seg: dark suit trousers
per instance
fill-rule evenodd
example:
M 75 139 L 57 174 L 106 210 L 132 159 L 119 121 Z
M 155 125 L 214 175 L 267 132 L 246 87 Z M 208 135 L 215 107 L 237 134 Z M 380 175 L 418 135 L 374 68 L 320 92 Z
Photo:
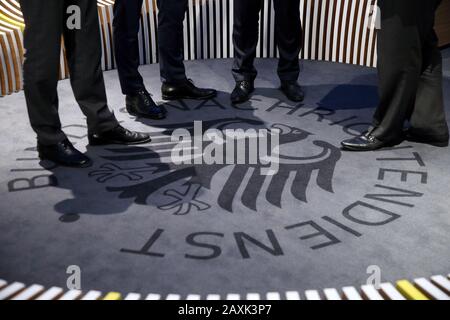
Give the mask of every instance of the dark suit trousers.
M 252 81 L 257 77 L 257 72 L 254 66 L 254 62 L 258 40 L 259 28 L 258 30 L 259 13 L 264 3 L 264 0 L 239 0 L 234 2 L 234 29 L 233 33 L 234 51 L 235 58 L 233 68 L 233 74 L 236 81 L 247 80 Z M 299 0 L 274 0 L 275 18 L 275 36 L 280 56 L 278 67 L 278 72 L 279 78 L 283 81 L 297 81 L 299 74 L 299 56 L 302 46 L 302 29 L 300 17 L 300 7 Z
M 385 0 L 380 3 L 381 13 L 381 29 L 378 34 L 378 63 L 380 102 L 374 116 L 374 128 L 373 135 L 383 141 L 395 139 L 401 135 L 405 122 L 409 120 L 411 126 L 415 132 L 424 136 L 448 138 L 448 130 L 444 111 L 442 77 L 442 58 L 438 46 L 438 40 L 434 30 L 434 14 L 441 0 Z
M 116 0 L 114 6 L 114 16 L 113 25 L 114 39 L 115 55 L 120 82 L 123 94 L 133 94 L 145 88 L 143 79 L 138 70 L 140 64 L 138 35 L 140 26 L 140 22 L 143 0 Z
M 158 19 L 158 40 L 161 78 L 163 82 L 172 83 L 178 83 L 186 80 L 186 75 L 184 63 L 184 46 L 183 23 L 188 6 L 188 0 L 157 0 L 158 10 L 159 8 Z
M 57 143 L 67 138 L 61 129 L 61 124 L 58 112 L 58 105 L 57 86 L 59 75 L 61 36 L 64 35 L 64 39 L 72 89 L 78 103 L 87 119 L 88 128 L 89 132 L 102 132 L 113 128 L 118 124 L 113 114 L 108 107 L 101 66 L 101 48 L 96 1 L 88 0 L 20 0 L 22 10 L 26 26 L 24 36 L 24 45 L 26 50 L 24 66 L 24 89 L 31 125 L 37 134 L 39 142 L 47 145 Z M 66 26 L 67 15 L 66 10 L 69 5 L 78 5 L 81 10 L 81 29 L 69 30 Z

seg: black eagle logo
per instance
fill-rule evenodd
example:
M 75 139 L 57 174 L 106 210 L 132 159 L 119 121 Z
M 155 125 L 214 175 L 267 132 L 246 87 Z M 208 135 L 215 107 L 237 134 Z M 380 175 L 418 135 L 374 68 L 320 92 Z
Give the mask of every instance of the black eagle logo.
M 233 212 L 233 203 L 240 203 L 247 208 L 257 212 L 257 201 L 263 196 L 268 202 L 277 207 L 282 208 L 282 197 L 285 191 L 289 190 L 292 196 L 302 202 L 307 202 L 307 188 L 316 172 L 316 185 L 327 192 L 333 193 L 333 178 L 336 165 L 341 157 L 341 152 L 339 148 L 324 141 L 314 139 L 314 135 L 301 129 L 282 124 L 274 124 L 268 127 L 261 121 L 239 118 L 230 118 L 203 122 L 203 130 L 214 128 L 223 131 L 234 126 L 245 127 L 262 127 L 271 130 L 277 130 L 279 134 L 279 144 L 274 152 L 279 162 L 278 170 L 272 175 L 262 174 L 263 165 L 259 164 L 198 164 L 186 164 L 176 165 L 171 163 L 170 156 L 172 149 L 177 143 L 171 141 L 171 134 L 175 129 L 184 128 L 193 133 L 193 123 L 185 123 L 167 126 L 163 132 L 154 140 L 152 149 L 137 147 L 116 148 L 106 149 L 110 154 L 102 155 L 103 159 L 113 162 L 103 164 L 100 169 L 91 172 L 90 177 L 96 177 L 98 182 L 105 182 L 119 176 L 126 177 L 133 184 L 121 186 L 108 186 L 106 191 L 119 193 L 120 198 L 133 199 L 136 204 L 146 204 L 149 196 L 177 181 L 185 181 L 186 193 L 193 193 L 194 206 L 200 211 L 210 207 L 195 198 L 198 190 L 190 187 L 195 185 L 211 190 L 213 177 L 225 167 L 232 167 L 231 172 L 225 180 L 217 199 L 218 206 L 229 212 Z M 175 214 L 185 214 L 190 211 L 182 206 Z M 129 168 L 129 164 L 136 161 L 146 164 Z M 166 190 L 164 194 L 178 197 L 173 191 Z M 143 179 L 144 175 L 151 172 L 151 179 Z M 171 207 L 172 203 L 168 203 L 167 207 Z

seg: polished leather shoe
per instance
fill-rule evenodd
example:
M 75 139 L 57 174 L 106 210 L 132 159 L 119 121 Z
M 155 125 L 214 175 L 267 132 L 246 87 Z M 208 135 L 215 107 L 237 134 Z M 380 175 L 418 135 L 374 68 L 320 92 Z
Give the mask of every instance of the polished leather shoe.
M 303 90 L 300 85 L 296 82 L 282 82 L 281 85 L 280 89 L 286 96 L 289 100 L 296 102 L 300 102 L 304 100 L 305 95 Z
M 388 144 L 378 139 L 374 136 L 369 133 L 360 136 L 349 139 L 342 142 L 341 143 L 344 150 L 353 151 L 373 151 L 387 146 Z
M 161 86 L 162 98 L 165 100 L 179 100 L 183 99 L 206 100 L 214 97 L 217 95 L 217 91 L 213 89 L 209 89 L 201 88 L 196 87 L 193 82 L 189 79 L 179 84 L 175 84 L 163 83 L 162 88 Z
M 69 140 L 66 139 L 61 142 L 57 144 L 51 145 L 45 145 L 38 143 L 37 150 L 38 150 L 39 158 L 42 160 L 50 160 L 58 164 L 63 166 L 74 167 L 82 168 L 90 166 L 93 162 L 89 158 L 75 148 Z
M 166 114 L 165 109 L 159 106 L 154 102 L 149 93 L 145 90 L 140 90 L 135 94 L 126 96 L 126 108 L 129 114 L 136 116 L 148 118 L 155 120 L 160 120 L 165 118 Z
M 448 147 L 449 145 L 449 137 L 448 135 L 442 136 L 436 136 L 424 135 L 417 132 L 410 128 L 404 131 L 405 139 L 407 141 L 420 143 L 427 144 L 438 147 Z
M 231 102 L 234 104 L 244 103 L 250 99 L 250 95 L 254 90 L 254 83 L 250 81 L 245 80 L 236 82 L 236 85 L 230 96 Z
M 140 133 L 131 131 L 119 125 L 115 128 L 106 132 L 90 134 L 88 136 L 90 146 L 91 145 L 106 145 L 110 144 L 133 145 L 142 144 L 152 141 L 149 135 L 144 133 Z

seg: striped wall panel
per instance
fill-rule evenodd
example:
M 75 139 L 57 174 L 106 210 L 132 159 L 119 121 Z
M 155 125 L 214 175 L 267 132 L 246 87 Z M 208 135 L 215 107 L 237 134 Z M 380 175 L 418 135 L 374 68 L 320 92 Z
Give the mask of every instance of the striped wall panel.
M 10 283 L 0 278 L 0 301 L 5 300 L 101 300 L 224 300 L 322 300 L 437 300 L 450 301 L 450 274 L 447 276 L 441 275 L 433 275 L 429 279 L 422 277 L 410 281 L 405 279 L 399 280 L 394 283 L 384 282 L 378 285 L 366 284 L 357 287 L 349 286 L 341 288 L 326 288 L 322 290 L 291 291 L 283 292 L 271 291 L 262 293 L 254 292 L 243 294 L 229 293 L 223 295 L 213 294 L 200 295 L 195 293 L 185 295 L 170 293 L 166 295 L 151 293 L 144 295 L 137 293 L 129 293 L 123 295 L 119 292 L 103 292 L 96 290 L 85 291 L 73 289 L 69 290 L 54 286 L 49 288 L 36 284 L 28 286 L 18 281 Z
M 304 26 L 304 49 L 301 54 L 301 59 L 322 60 L 371 66 L 376 66 L 375 44 L 376 40 L 375 30 L 373 26 L 373 9 L 376 5 L 376 0 L 301 0 L 300 10 Z M 232 36 L 233 16 L 233 0 L 189 0 L 189 9 L 184 22 L 185 28 L 185 56 L 186 60 L 203 59 L 233 58 Z M 157 9 L 153 0 L 146 0 L 142 16 L 140 37 L 141 45 L 141 60 L 143 64 L 157 62 L 156 45 L 156 23 Z M 260 39 L 257 49 L 257 57 L 274 57 L 278 55 L 275 43 L 273 0 L 266 0 L 261 14 L 260 33 Z
M 0 0 L 0 94 L 3 95 L 21 90 L 22 86 L 22 74 L 23 52 L 23 20 L 21 16 L 20 8 L 16 2 Z
M 299 57 L 303 59 L 330 61 L 374 67 L 376 63 L 376 33 L 373 25 L 376 0 L 301 0 L 300 10 L 304 27 L 304 49 Z M 184 51 L 186 60 L 233 58 L 232 32 L 233 22 L 233 0 L 188 0 L 188 10 L 184 24 L 185 45 Z M 0 95 L 6 95 L 22 89 L 22 81 L 21 64 L 23 60 L 22 34 L 24 23 L 18 0 L 0 0 Z M 140 25 L 139 43 L 141 64 L 158 63 L 157 32 L 157 8 L 155 0 L 144 0 Z M 110 70 L 115 68 L 112 27 L 114 0 L 97 0 L 103 56 L 102 64 L 103 70 Z M 261 12 L 260 27 L 260 39 L 257 49 L 257 56 L 265 58 L 278 56 L 274 31 L 274 19 L 273 0 L 266 0 Z M 60 76 L 65 79 L 69 75 L 63 47 L 60 62 Z

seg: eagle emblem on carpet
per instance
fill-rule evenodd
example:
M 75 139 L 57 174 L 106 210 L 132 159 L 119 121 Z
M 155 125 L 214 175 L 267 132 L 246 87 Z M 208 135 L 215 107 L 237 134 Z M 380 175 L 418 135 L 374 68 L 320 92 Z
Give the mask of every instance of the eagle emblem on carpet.
M 265 166 L 261 163 L 215 163 L 209 164 L 196 161 L 177 163 L 173 160 L 174 148 L 179 148 L 181 142 L 172 140 L 174 132 L 182 128 L 187 132 L 194 133 L 194 122 L 189 122 L 166 125 L 155 135 L 151 144 L 147 146 L 131 147 L 111 147 L 104 149 L 100 156 L 101 160 L 96 168 L 89 172 L 89 177 L 104 185 L 107 191 L 115 194 L 122 199 L 132 199 L 136 204 L 147 205 L 150 197 L 156 194 L 165 201 L 156 205 L 160 210 L 169 211 L 176 215 L 186 215 L 194 210 L 205 211 L 211 208 L 211 204 L 202 198 L 202 190 L 216 192 L 215 196 L 218 206 L 227 212 L 233 213 L 238 206 L 253 211 L 258 211 L 258 204 L 265 202 L 282 209 L 284 197 L 288 196 L 302 202 L 307 202 L 307 187 L 314 183 L 322 192 L 333 193 L 333 178 L 336 165 L 341 157 L 340 149 L 326 141 L 318 140 L 314 134 L 299 128 L 280 123 L 268 124 L 262 121 L 237 117 L 205 121 L 201 122 L 203 132 L 213 129 L 223 132 L 235 128 L 258 128 L 277 133 L 278 141 L 276 147 L 270 150 L 277 160 L 277 170 L 269 175 L 264 172 Z M 203 142 L 202 147 L 208 148 L 212 142 Z M 223 142 L 222 150 L 227 150 L 227 142 Z M 249 152 L 250 148 L 246 147 L 244 152 Z

